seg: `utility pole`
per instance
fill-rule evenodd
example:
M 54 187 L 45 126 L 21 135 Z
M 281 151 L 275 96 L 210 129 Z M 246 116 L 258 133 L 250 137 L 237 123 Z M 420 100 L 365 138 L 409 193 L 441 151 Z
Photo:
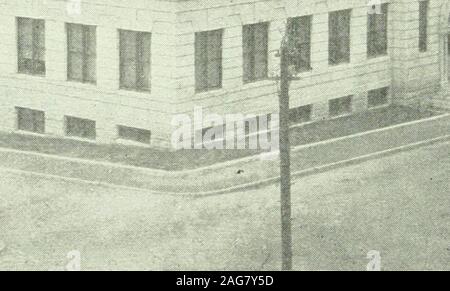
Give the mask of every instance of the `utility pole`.
M 290 63 L 290 53 L 288 37 L 286 35 L 282 42 L 280 52 L 280 79 L 279 102 L 280 126 L 279 132 L 280 158 L 280 173 L 281 207 L 281 230 L 282 252 L 282 271 L 292 271 L 292 247 L 291 202 L 291 179 L 290 156 L 290 116 L 289 89 L 291 80 Z

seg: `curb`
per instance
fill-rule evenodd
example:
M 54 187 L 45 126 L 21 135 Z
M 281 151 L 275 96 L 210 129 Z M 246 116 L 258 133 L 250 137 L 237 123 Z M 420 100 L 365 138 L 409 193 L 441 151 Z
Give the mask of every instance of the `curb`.
M 102 182 L 97 182 L 48 174 L 18 170 L 0 167 L 0 169 L 7 172 L 27 175 L 32 176 L 36 176 L 48 179 L 56 179 L 69 182 L 75 182 L 115 189 L 121 189 L 130 191 L 143 192 L 154 195 L 176 196 L 181 197 L 200 198 L 204 197 L 222 195 L 251 189 L 255 189 L 278 182 L 281 178 L 277 177 L 268 178 L 253 182 L 217 190 L 200 192 L 194 194 L 190 193 L 176 192 L 160 192 L 142 188 L 125 186 Z M 450 141 L 450 134 L 432 139 L 373 153 L 350 159 L 324 165 L 303 170 L 292 172 L 292 178 L 299 178 L 323 173 L 334 169 L 338 169 L 389 156 L 399 153 L 404 152 L 439 143 L 444 143 Z
M 264 160 L 264 156 L 272 153 L 263 153 L 237 159 L 197 168 L 177 171 L 172 171 L 140 167 L 115 163 L 109 162 L 90 160 L 40 153 L 29 151 L 24 151 L 13 149 L 0 147 L 0 152 L 7 153 L 14 153 L 34 157 L 40 157 L 62 161 L 73 162 L 88 165 L 94 165 L 109 167 L 115 169 L 127 169 L 137 171 L 155 176 L 156 177 L 165 177 L 169 176 L 173 177 L 177 177 L 215 170 L 228 168 L 236 165 L 260 160 Z M 309 144 L 295 146 L 291 148 L 292 153 L 298 152 L 304 149 L 312 148 L 317 146 L 330 144 L 335 142 L 353 139 L 353 138 L 366 136 L 377 133 L 384 132 L 394 129 L 412 126 L 413 125 L 420 124 L 447 118 L 450 118 L 450 113 L 446 113 L 437 116 L 395 125 L 391 126 L 345 136 Z

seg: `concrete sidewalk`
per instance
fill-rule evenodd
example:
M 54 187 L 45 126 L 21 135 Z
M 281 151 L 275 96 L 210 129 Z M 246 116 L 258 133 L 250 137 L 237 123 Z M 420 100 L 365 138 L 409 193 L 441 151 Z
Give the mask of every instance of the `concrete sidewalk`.
M 42 175 L 51 178 L 58 177 L 81 180 L 93 183 L 140 189 L 160 194 L 191 195 L 209 195 L 235 191 L 248 187 L 254 187 L 266 183 L 277 181 L 279 177 L 279 162 L 277 158 L 265 160 L 258 156 L 251 157 L 219 164 L 199 169 L 176 172 L 172 172 L 127 166 L 48 155 L 0 148 L 0 167 Z M 292 170 L 295 175 L 307 175 L 354 163 L 392 153 L 409 149 L 427 144 L 449 140 L 450 126 L 450 114 L 440 116 L 372 131 L 350 136 L 294 148 L 292 154 Z

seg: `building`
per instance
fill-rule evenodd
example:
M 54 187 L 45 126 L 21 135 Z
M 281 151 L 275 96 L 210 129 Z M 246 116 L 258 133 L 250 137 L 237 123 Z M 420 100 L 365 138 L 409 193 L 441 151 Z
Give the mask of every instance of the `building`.
M 384 0 L 380 2 L 363 0 L 146 0 L 126 1 L 122 0 L 4 0 L 0 2 L 0 99 L 0 130 L 81 139 L 104 143 L 132 141 L 157 147 L 170 147 L 173 115 L 183 113 L 192 114 L 193 108 L 198 106 L 208 113 L 269 114 L 278 110 L 277 88 L 270 76 L 276 74 L 278 62 L 277 52 L 288 21 L 290 33 L 297 34 L 299 53 L 294 61 L 301 80 L 292 83 L 291 108 L 299 122 L 312 121 L 365 110 L 394 102 L 420 105 L 435 102 L 442 106 L 448 106 L 448 17 L 450 10 L 447 0 Z

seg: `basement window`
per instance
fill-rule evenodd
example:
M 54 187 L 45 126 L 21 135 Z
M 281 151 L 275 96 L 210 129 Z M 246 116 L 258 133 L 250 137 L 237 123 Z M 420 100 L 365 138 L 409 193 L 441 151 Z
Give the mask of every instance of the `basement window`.
M 94 140 L 96 137 L 96 122 L 92 120 L 86 119 L 76 118 L 78 117 L 65 116 L 65 131 L 67 136 L 84 138 L 86 139 L 90 139 Z
M 352 112 L 352 100 L 353 96 L 345 96 L 347 97 L 336 98 L 338 99 L 333 99 L 329 101 L 329 114 L 331 117 L 335 117 L 348 114 Z
M 308 105 L 299 107 L 290 110 L 290 120 L 292 124 L 297 124 L 304 123 L 308 122 L 312 120 L 312 105 Z
M 42 134 L 45 133 L 45 112 L 26 108 L 16 107 L 17 117 L 17 126 L 18 130 Z
M 383 88 L 372 90 L 368 92 L 368 107 L 371 108 L 380 106 L 385 105 L 388 103 L 388 87 L 384 87 L 386 88 Z
M 141 143 L 150 144 L 151 138 L 151 131 L 143 129 L 136 128 L 118 125 L 118 135 L 120 139 L 121 139 L 138 142 Z

